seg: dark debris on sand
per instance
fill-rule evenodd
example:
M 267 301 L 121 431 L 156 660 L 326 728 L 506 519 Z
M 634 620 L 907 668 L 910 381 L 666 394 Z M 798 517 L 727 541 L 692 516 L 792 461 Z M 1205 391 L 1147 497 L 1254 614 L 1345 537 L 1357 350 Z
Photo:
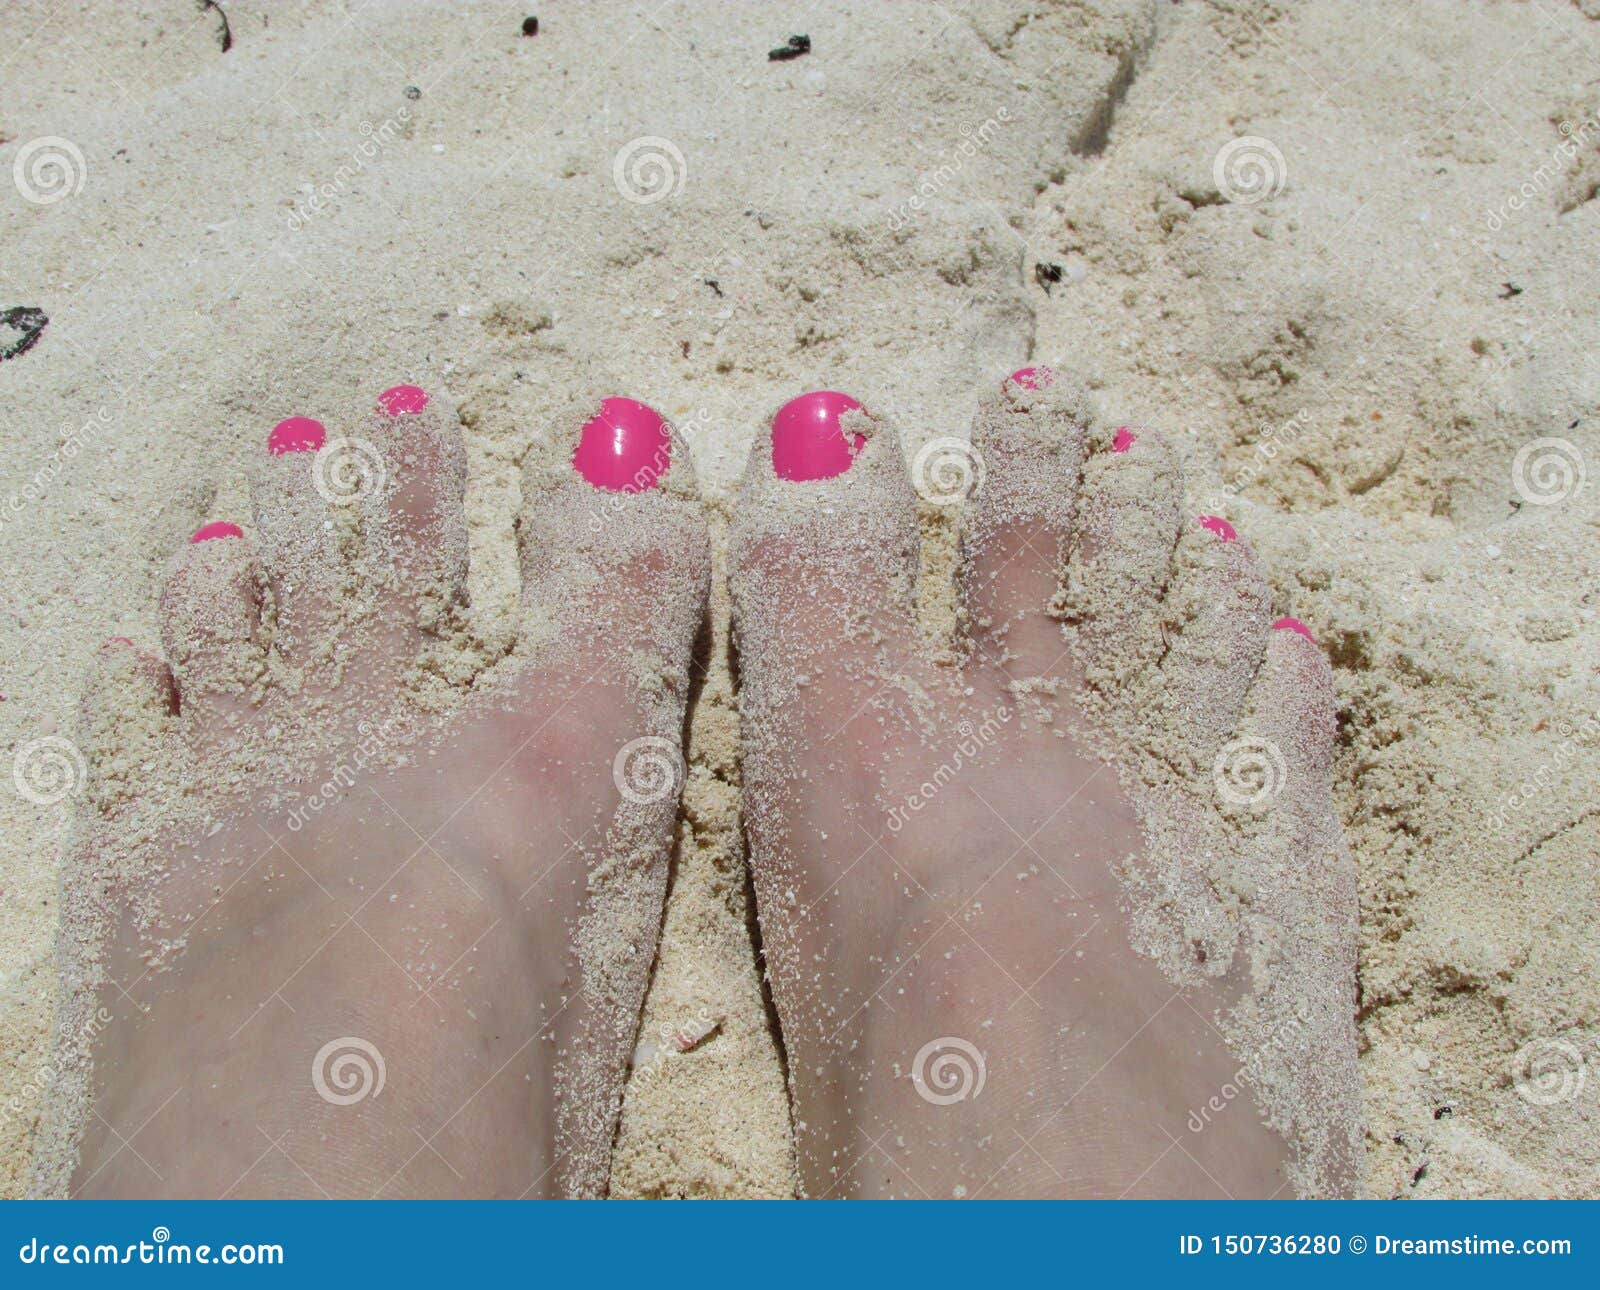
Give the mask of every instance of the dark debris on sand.
M 229 20 L 226 13 L 216 0 L 198 0 L 198 6 L 201 12 L 215 12 L 220 20 L 218 35 L 221 52 L 225 53 L 231 50 L 233 42 Z
M 15 358 L 25 353 L 38 341 L 49 320 L 42 309 L 30 306 L 17 306 L 0 313 L 0 362 Z M 16 339 L 12 339 L 11 333 L 16 333 Z
M 811 52 L 811 41 L 809 35 L 790 35 L 785 45 L 769 50 L 768 57 L 769 61 L 786 61 L 794 59 Z

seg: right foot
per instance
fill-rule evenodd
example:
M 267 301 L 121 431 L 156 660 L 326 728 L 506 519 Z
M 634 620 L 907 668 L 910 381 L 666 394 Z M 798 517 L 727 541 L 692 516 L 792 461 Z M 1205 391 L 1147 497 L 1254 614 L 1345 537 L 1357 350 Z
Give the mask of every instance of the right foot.
M 1094 430 L 1079 399 L 1042 374 L 1013 380 L 980 410 L 972 445 L 935 440 L 912 468 L 925 498 L 945 500 L 982 464 L 960 563 L 961 641 L 926 641 L 916 602 L 940 563 L 919 560 L 919 511 L 895 435 L 840 395 L 806 395 L 781 411 L 747 468 L 732 556 L 745 746 L 746 815 L 764 945 L 788 1058 L 803 1186 L 809 1195 L 1217 1196 L 1356 1193 L 1362 1137 L 1354 1021 L 1355 878 L 1331 804 L 1332 692 L 1328 665 L 1299 623 L 1270 621 L 1267 590 L 1246 547 L 1221 519 L 1181 522 L 1182 476 L 1158 434 Z
M 208 525 L 172 562 L 162 603 L 166 658 L 119 640 L 106 646 L 85 707 L 94 796 L 65 888 L 60 1029 L 64 1066 L 41 1155 L 39 1189 L 88 1196 L 591 1195 L 603 1192 L 623 1081 L 658 932 L 682 765 L 680 747 L 690 664 L 709 578 L 707 542 L 686 452 L 659 417 L 628 400 L 608 400 L 595 420 L 572 407 L 568 434 L 529 455 L 520 528 L 524 638 L 493 684 L 457 705 L 452 684 L 474 676 L 461 622 L 467 560 L 464 450 L 453 410 L 415 387 L 396 387 L 358 440 L 325 444 L 321 425 L 295 417 L 276 428 L 253 490 L 253 541 L 231 525 Z

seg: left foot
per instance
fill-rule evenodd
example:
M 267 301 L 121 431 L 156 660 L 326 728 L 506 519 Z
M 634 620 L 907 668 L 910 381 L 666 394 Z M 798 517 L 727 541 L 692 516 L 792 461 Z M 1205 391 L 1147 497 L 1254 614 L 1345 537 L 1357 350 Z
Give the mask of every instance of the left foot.
M 458 420 L 443 398 L 404 386 L 386 392 L 360 437 L 337 444 L 318 422 L 294 417 L 274 429 L 254 482 L 252 536 L 233 524 L 208 524 L 172 561 L 161 605 L 166 656 L 117 640 L 103 649 L 84 714 L 93 795 L 66 878 L 59 1085 L 41 1154 L 39 1190 L 98 1197 L 592 1195 L 604 1192 L 624 1076 L 658 932 L 682 766 L 680 745 L 691 655 L 708 581 L 707 541 L 685 448 L 658 416 L 628 399 L 580 410 L 526 463 L 521 520 L 524 638 L 493 684 L 459 702 L 453 685 L 474 677 L 461 623 L 468 554 L 464 513 L 465 457 Z

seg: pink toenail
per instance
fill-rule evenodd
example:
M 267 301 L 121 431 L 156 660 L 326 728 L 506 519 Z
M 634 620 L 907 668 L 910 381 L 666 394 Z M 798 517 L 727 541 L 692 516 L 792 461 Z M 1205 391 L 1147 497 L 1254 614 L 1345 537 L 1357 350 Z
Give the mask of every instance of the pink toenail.
M 1054 383 L 1054 370 L 1046 366 L 1020 368 L 1007 379 L 1025 389 L 1037 391 L 1047 389 Z
M 215 539 L 226 538 L 243 538 L 243 532 L 238 526 L 230 522 L 222 521 L 205 524 L 193 534 L 190 540 L 191 545 Z
M 787 402 L 774 417 L 771 430 L 774 469 L 780 478 L 796 481 L 809 481 L 834 477 L 847 471 L 864 444 L 867 436 L 857 433 L 848 444 L 839 423 L 846 412 L 861 409 L 861 404 L 850 396 L 834 391 L 813 391 Z
M 270 455 L 281 455 L 309 451 L 316 451 L 322 448 L 326 439 L 325 426 L 310 417 L 293 416 L 279 422 L 269 435 L 268 450 Z
M 1128 426 L 1118 427 L 1114 437 L 1111 450 L 1114 453 L 1126 453 L 1137 441 L 1137 436 Z
M 1278 619 L 1272 624 L 1273 630 L 1286 630 L 1295 632 L 1315 644 L 1315 639 L 1306 624 L 1295 618 L 1286 616 Z
M 1234 541 L 1237 537 L 1236 530 L 1229 522 L 1222 518 L 1215 516 L 1200 516 L 1197 521 L 1199 526 L 1217 535 L 1224 541 Z
M 378 396 L 377 405 L 379 411 L 388 416 L 395 417 L 422 412 L 428 403 L 428 397 L 421 387 L 414 385 L 399 385 L 388 389 Z
M 602 400 L 598 414 L 584 424 L 573 458 L 574 467 L 590 484 L 603 489 L 632 494 L 654 488 L 670 463 L 671 439 L 667 423 L 658 412 L 642 402 L 627 397 L 612 397 Z

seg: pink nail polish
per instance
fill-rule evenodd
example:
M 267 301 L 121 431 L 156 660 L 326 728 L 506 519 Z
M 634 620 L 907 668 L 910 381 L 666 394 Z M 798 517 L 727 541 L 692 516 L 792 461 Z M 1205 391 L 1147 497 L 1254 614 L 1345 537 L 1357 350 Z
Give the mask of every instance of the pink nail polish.
M 1237 535 L 1235 528 L 1227 521 L 1219 516 L 1198 516 L 1197 524 L 1201 527 L 1217 535 L 1224 541 L 1236 541 Z
M 325 426 L 310 417 L 293 416 L 279 422 L 269 435 L 268 450 L 270 455 L 279 455 L 320 450 L 326 441 Z
M 1021 368 L 1012 374 L 1008 379 L 1024 389 L 1036 391 L 1047 389 L 1054 383 L 1054 370 L 1047 366 Z
M 658 412 L 642 402 L 627 397 L 612 397 L 602 400 L 598 414 L 584 424 L 573 458 L 574 467 L 590 484 L 606 490 L 634 494 L 654 488 L 670 464 L 671 440 L 667 423 Z
M 1315 644 L 1315 639 L 1306 624 L 1296 618 L 1284 616 L 1272 623 L 1273 630 L 1286 630 L 1295 632 Z
M 1111 449 L 1113 453 L 1126 453 L 1137 441 L 1137 437 L 1130 427 L 1122 426 L 1116 430 Z
M 242 530 L 235 524 L 225 521 L 216 521 L 204 525 L 193 534 L 190 540 L 190 544 L 196 544 L 211 540 L 225 538 L 240 538 L 244 536 Z
M 795 481 L 810 481 L 834 477 L 846 471 L 865 444 L 866 436 L 856 433 L 848 444 L 839 422 L 846 412 L 861 409 L 861 404 L 851 396 L 835 391 L 814 391 L 802 395 L 785 404 L 774 417 L 771 429 L 774 470 L 780 478 Z
M 421 413 L 428 403 L 428 397 L 421 387 L 414 385 L 399 385 L 385 390 L 378 396 L 377 405 L 379 411 L 390 417 Z

